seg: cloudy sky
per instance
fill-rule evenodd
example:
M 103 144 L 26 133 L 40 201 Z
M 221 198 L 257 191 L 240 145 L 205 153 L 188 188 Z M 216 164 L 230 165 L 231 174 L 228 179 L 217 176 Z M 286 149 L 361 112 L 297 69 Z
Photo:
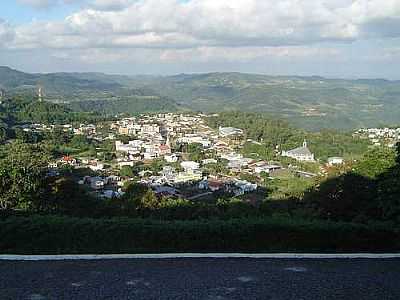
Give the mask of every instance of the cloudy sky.
M 96 71 L 125 74 L 165 74 L 218 71 L 236 71 L 272 74 L 317 75 L 332 77 L 357 78 L 364 77 L 400 79 L 400 0 L 1 0 L 0 5 L 0 64 L 31 72 L 78 71 Z

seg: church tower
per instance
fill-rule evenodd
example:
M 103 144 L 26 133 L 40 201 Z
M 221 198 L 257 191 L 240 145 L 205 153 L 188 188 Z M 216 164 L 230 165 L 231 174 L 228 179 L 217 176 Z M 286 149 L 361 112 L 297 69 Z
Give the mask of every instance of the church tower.
M 306 139 L 304 139 L 303 144 L 303 148 L 307 148 L 307 143 Z

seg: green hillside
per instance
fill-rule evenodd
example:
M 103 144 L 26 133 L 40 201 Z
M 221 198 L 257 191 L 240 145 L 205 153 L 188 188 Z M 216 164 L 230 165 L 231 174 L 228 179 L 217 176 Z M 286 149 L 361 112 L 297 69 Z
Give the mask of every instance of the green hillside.
M 177 111 L 181 107 L 171 99 L 161 96 L 148 87 L 144 87 L 138 88 L 133 84 L 134 80 L 130 77 L 117 75 L 108 75 L 100 73 L 61 73 L 39 74 L 29 74 L 11 69 L 7 67 L 0 67 L 0 88 L 4 89 L 9 96 L 14 95 L 21 95 L 34 96 L 39 86 L 43 87 L 45 101 L 65 104 L 74 110 L 112 114 L 121 113 L 135 113 L 165 111 Z
M 400 101 L 400 82 L 383 80 L 355 80 L 327 79 L 320 77 L 289 77 L 234 73 L 212 73 L 196 75 L 182 75 L 159 78 L 143 83 L 164 95 L 171 97 L 195 110 L 206 111 L 210 112 L 232 110 L 265 112 L 287 119 L 292 123 L 309 129 L 332 128 L 347 129 L 356 127 L 400 123 L 400 109 L 398 105 Z
M 331 79 L 315 76 L 310 77 L 290 76 L 272 76 L 255 74 L 233 73 L 183 74 L 173 76 L 133 76 L 109 75 L 101 73 L 68 73 L 28 74 L 0 66 L 0 87 L 12 94 L 24 92 L 34 93 L 38 85 L 43 86 L 46 100 L 59 103 L 71 103 L 75 109 L 114 113 L 124 112 L 133 113 L 152 111 L 174 111 L 184 109 L 207 112 L 234 111 L 263 112 L 288 121 L 294 125 L 313 130 L 325 128 L 349 129 L 367 126 L 396 125 L 400 123 L 400 81 L 390 81 L 382 79 L 365 79 L 355 80 Z

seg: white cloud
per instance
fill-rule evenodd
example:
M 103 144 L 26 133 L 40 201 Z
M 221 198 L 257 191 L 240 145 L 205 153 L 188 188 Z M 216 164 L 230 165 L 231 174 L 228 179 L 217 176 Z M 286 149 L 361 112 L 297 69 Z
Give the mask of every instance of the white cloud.
M 0 48 L 5 47 L 7 47 L 12 41 L 14 37 L 14 29 L 5 21 L 1 19 L 0 20 Z
M 86 59 L 105 57 L 109 59 L 122 59 L 120 52 L 126 57 L 126 53 L 121 51 L 114 55 L 104 49 L 129 49 L 136 49 L 137 54 L 142 52 L 137 49 L 154 49 L 151 55 L 158 55 L 164 61 L 187 59 L 192 55 L 200 58 L 227 60 L 249 60 L 260 57 L 284 55 L 294 57 L 303 57 L 309 55 L 334 54 L 331 48 L 317 48 L 310 45 L 325 43 L 345 43 L 370 38 L 400 37 L 400 0 L 394 0 L 279 0 L 193 0 L 189 1 L 175 0 L 91 0 L 88 7 L 77 12 L 60 21 L 36 22 L 15 27 L 15 40 L 8 47 L 14 49 L 44 48 L 61 50 L 80 49 Z M 37 7 L 44 7 L 63 2 L 80 1 L 78 0 L 18 0 Z M 7 35 L 3 33 L 6 27 L 0 23 L 0 41 L 6 37 L 10 39 L 11 30 L 8 25 Z M 90 51 L 97 54 L 90 57 Z
M 129 5 L 133 3 L 133 0 L 93 0 L 90 5 L 93 8 L 98 10 L 107 11 L 118 11 L 128 7 Z
M 190 49 L 182 49 L 176 50 L 168 49 L 161 52 L 160 61 L 167 62 L 172 62 L 176 61 L 185 62 L 211 62 L 216 61 L 221 62 L 250 62 L 268 59 L 301 58 L 306 58 L 310 57 L 314 58 L 319 58 L 328 57 L 333 58 L 338 56 L 341 54 L 338 50 L 331 48 L 326 48 L 302 46 L 293 46 L 289 47 L 208 47 L 201 47 Z

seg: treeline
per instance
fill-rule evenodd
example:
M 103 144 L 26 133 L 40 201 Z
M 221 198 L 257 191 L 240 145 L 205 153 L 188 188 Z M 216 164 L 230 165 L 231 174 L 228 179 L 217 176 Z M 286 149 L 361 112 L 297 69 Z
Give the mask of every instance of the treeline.
M 180 109 L 179 105 L 170 99 L 164 97 L 154 96 L 126 96 L 118 99 L 100 100 L 95 100 L 75 101 L 70 103 L 69 106 L 72 110 L 87 112 L 94 111 L 101 114 L 113 115 L 123 113 L 135 114 L 149 112 L 173 112 Z
M 398 226 L 400 223 L 400 144 L 397 144 L 397 151 L 386 148 L 377 148 L 369 151 L 365 155 L 358 163 L 354 165 L 352 170 L 344 174 L 325 180 L 315 187 L 308 191 L 302 201 L 308 208 L 312 208 L 317 216 L 325 219 L 336 220 L 362 222 L 367 222 L 371 220 L 389 221 Z
M 98 114 L 91 112 L 77 112 L 73 111 L 68 107 L 64 105 L 47 102 L 32 102 L 20 108 L 17 114 L 17 119 L 21 122 L 43 123 L 46 124 L 64 124 L 78 122 L 97 122 L 102 120 L 105 118 Z

